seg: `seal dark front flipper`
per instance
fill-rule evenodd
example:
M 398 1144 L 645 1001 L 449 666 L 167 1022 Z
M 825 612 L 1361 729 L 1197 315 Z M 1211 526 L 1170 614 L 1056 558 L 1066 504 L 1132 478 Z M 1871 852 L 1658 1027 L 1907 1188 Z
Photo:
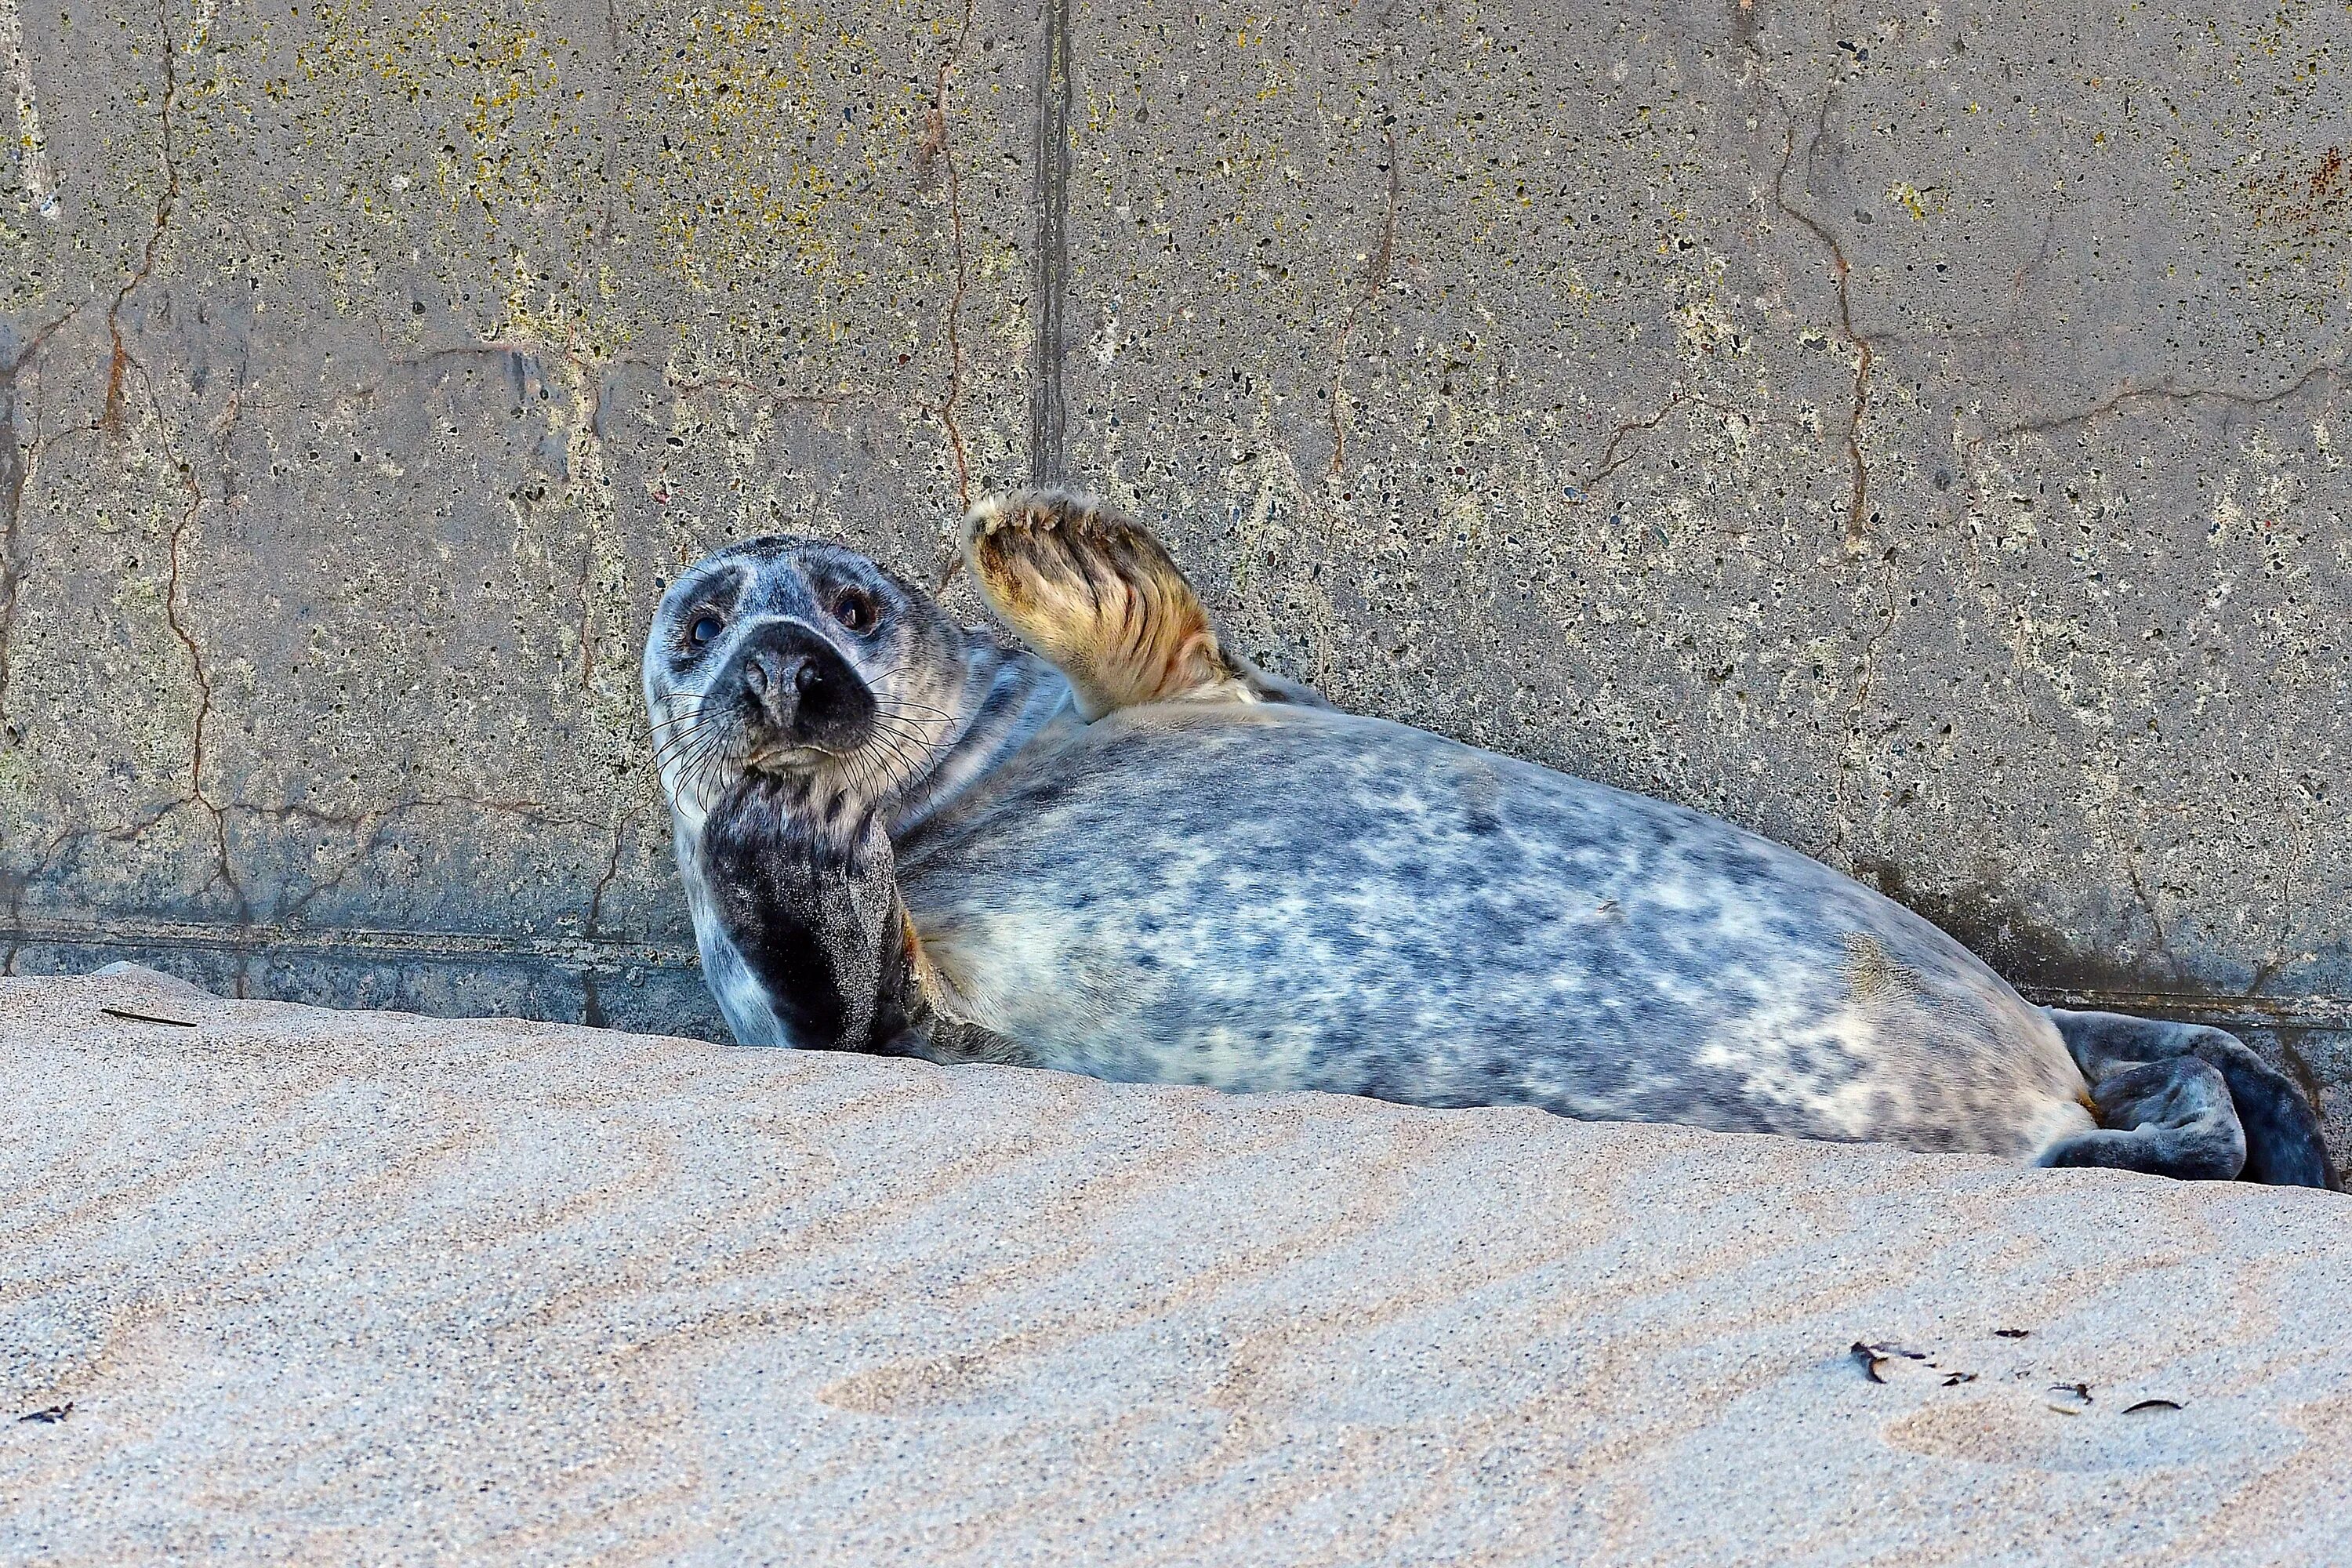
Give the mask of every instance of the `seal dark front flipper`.
M 1022 639 L 1069 678 L 1080 713 L 1090 721 L 1121 707 L 1177 700 L 1286 702 L 1323 707 L 1323 699 L 1306 688 L 1267 674 L 1222 647 L 1196 593 L 1159 542 L 1137 521 L 1087 498 L 1050 490 L 987 499 L 965 519 L 963 542 L 968 563 L 992 608 Z
M 878 816 L 837 835 L 809 824 L 805 809 L 789 799 L 790 784 L 751 774 L 730 789 L 706 817 L 700 845 L 701 868 L 721 925 L 782 1037 L 743 1041 L 906 1055 L 922 1054 L 928 1014 L 919 979 L 923 962 L 914 931 L 898 896 L 892 849 Z M 743 1037 L 734 1013 L 757 1008 L 730 1008 L 730 1022 Z
M 2268 1184 L 2341 1188 L 2325 1147 L 2316 1113 L 2292 1082 L 2263 1061 L 2237 1037 L 2217 1028 L 2096 1012 L 2075 1012 L 2048 1009 L 2069 1050 L 2093 1088 L 2102 1130 L 2068 1138 L 2043 1152 L 2044 1165 L 2100 1164 L 2179 1176 L 2228 1179 L 2239 1175 Z

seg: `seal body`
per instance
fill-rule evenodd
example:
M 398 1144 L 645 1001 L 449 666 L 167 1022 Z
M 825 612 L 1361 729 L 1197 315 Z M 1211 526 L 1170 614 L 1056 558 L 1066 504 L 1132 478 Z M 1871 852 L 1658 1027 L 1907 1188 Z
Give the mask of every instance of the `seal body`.
M 1014 1060 L 1117 1079 L 1349 1092 L 1431 1106 L 1529 1104 L 1566 1114 L 2029 1155 L 2094 1126 L 2086 1084 L 2053 1024 L 1958 943 L 1896 903 L 1791 850 L 1692 811 L 1474 749 L 1399 724 L 1306 707 L 1172 704 L 1126 709 L 1018 760 L 982 798 L 912 835 L 898 847 L 901 892 L 944 989 L 940 1006 L 1017 1047 Z
M 1577 1117 L 1654 1121 L 2194 1175 L 2335 1185 L 2314 1111 L 2294 1086 L 2222 1030 L 2032 1006 L 1963 946 L 1900 905 L 1801 855 L 1715 818 L 1328 705 L 1227 651 L 1180 571 L 1140 526 L 1076 498 L 1048 494 L 986 503 L 966 521 L 965 557 L 1008 636 L 956 625 L 932 598 L 860 555 L 813 540 L 763 539 L 717 552 L 671 587 L 648 637 L 644 676 L 685 886 L 710 986 L 740 1041 L 982 1060 L 1234 1090 L 1321 1089 L 1431 1106 L 1530 1105 Z

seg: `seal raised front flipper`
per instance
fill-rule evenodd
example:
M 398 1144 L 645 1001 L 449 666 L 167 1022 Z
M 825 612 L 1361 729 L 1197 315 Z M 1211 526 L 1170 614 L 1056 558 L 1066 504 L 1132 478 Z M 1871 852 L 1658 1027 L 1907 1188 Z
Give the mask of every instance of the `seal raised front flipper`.
M 2101 1165 L 2176 1176 L 2230 1180 L 2242 1174 L 2266 1184 L 2336 1188 L 2341 1184 L 2326 1151 L 2316 1113 L 2292 1083 L 2234 1036 L 2219 1028 L 2105 1013 L 2046 1009 L 2092 1089 L 2101 1127 L 2056 1142 L 2040 1157 L 2048 1165 Z
M 1098 502 L 1056 490 L 985 498 L 964 519 L 965 556 L 991 607 L 1021 638 L 1069 679 L 1079 712 L 1089 721 L 1121 708 L 1169 700 L 1261 701 L 1327 706 L 1312 690 L 1264 671 L 1221 644 L 1203 604 L 1165 549 L 1140 523 Z

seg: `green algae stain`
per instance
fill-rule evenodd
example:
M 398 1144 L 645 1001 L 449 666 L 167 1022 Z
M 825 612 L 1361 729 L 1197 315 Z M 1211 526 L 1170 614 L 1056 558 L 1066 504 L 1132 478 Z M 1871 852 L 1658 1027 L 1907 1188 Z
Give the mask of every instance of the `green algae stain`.
M 866 283 L 854 242 L 869 219 L 873 194 L 916 158 L 939 156 L 940 129 L 928 123 L 931 87 L 885 56 L 867 35 L 814 8 L 751 2 L 738 8 L 698 9 L 678 25 L 645 113 L 662 129 L 646 172 L 664 265 L 696 289 L 712 293 L 748 278 L 795 277 L 833 291 Z

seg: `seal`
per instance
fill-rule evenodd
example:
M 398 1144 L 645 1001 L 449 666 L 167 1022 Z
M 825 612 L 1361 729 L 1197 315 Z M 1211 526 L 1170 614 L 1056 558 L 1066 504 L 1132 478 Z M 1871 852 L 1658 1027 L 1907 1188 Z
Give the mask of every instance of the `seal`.
M 1434 1107 L 1530 1105 L 1577 1118 L 1651 1121 L 2200 1177 L 2337 1186 L 2315 1112 L 2293 1084 L 2221 1029 L 2032 1005 L 1962 945 L 1906 909 L 1798 852 L 1702 814 L 1333 707 L 1228 650 L 1181 571 L 1141 525 L 1084 497 L 1048 491 L 984 500 L 964 521 L 963 555 L 1002 626 L 963 627 L 931 596 L 861 554 L 816 540 L 770 537 L 718 551 L 668 589 L 647 638 L 643 677 L 685 889 L 711 992 L 740 1042 L 998 1062 L 1234 1090 L 1320 1089 Z

